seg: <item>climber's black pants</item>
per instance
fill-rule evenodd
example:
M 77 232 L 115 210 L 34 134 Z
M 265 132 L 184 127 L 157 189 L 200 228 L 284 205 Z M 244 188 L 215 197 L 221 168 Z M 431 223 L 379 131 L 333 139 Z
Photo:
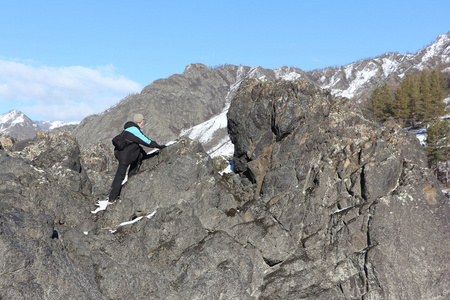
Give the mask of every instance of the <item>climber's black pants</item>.
M 124 164 L 119 163 L 114 179 L 111 186 L 111 190 L 109 196 L 109 201 L 113 201 L 117 199 L 119 197 L 122 185 L 122 183 L 126 176 L 128 168 L 129 165 L 130 167 L 128 173 L 128 179 L 137 173 L 138 170 L 142 159 L 143 155 L 139 155 L 138 159 L 130 165 Z

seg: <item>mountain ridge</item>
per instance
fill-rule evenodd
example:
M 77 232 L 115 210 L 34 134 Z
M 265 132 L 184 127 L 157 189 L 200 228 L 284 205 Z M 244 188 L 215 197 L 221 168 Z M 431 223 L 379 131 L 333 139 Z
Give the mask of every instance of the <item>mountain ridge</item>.
M 228 104 L 242 81 L 247 78 L 261 79 L 275 81 L 280 79 L 289 80 L 297 79 L 314 83 L 320 88 L 329 89 L 332 94 L 349 98 L 361 103 L 366 99 L 373 88 L 386 82 L 395 85 L 409 72 L 439 68 L 446 73 L 450 73 L 450 33 L 439 35 L 434 42 L 413 54 L 401 54 L 394 52 L 388 52 L 374 58 L 363 59 L 340 67 L 330 67 L 306 72 L 298 68 L 283 66 L 276 69 L 265 69 L 258 66 L 252 67 L 227 64 L 212 68 L 199 63 L 188 64 L 182 74 L 174 74 L 166 78 L 156 80 L 142 89 L 139 94 L 129 95 L 117 104 L 101 113 L 89 116 L 82 120 L 74 130 L 82 146 L 87 147 L 98 142 L 110 144 L 110 137 L 122 129 L 122 125 L 135 113 L 139 112 L 147 116 L 147 123 L 144 132 L 159 142 L 164 143 L 184 135 L 196 139 L 200 138 L 199 134 L 210 136 L 209 140 L 202 139 L 208 153 L 213 153 L 227 137 L 223 124 Z M 220 126 L 208 126 L 212 132 L 206 133 L 202 128 L 211 123 L 218 125 L 217 121 L 220 116 Z
M 374 87 L 390 80 L 397 84 L 409 72 L 413 71 L 430 70 L 440 66 L 447 72 L 450 72 L 450 33 L 439 35 L 435 41 L 415 54 L 400 54 L 396 52 L 387 52 L 377 57 L 357 61 L 338 68 L 328 68 L 320 70 L 314 70 L 308 73 L 311 78 L 323 88 L 329 88 L 333 94 L 349 98 L 358 97 L 367 97 L 369 91 Z M 334 75 L 330 76 L 326 76 L 331 70 L 335 70 Z

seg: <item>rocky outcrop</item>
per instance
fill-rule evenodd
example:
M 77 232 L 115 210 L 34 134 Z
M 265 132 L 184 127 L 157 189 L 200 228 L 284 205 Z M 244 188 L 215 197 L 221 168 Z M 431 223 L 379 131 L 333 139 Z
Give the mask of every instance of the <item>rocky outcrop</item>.
M 82 148 L 80 154 L 80 163 L 84 166 L 92 185 L 92 193 L 94 197 L 104 199 L 109 193 L 110 186 L 117 168 L 117 161 L 110 146 L 102 143 L 98 143 L 86 148 Z
M 249 245 L 242 244 L 230 235 L 232 227 L 242 221 L 229 215 L 241 204 L 232 194 L 223 191 L 230 186 L 217 173 L 211 159 L 204 151 L 200 144 L 191 140 L 180 140 L 143 163 L 139 174 L 129 179 L 123 188 L 120 200 L 111 206 L 104 212 L 97 216 L 97 224 L 104 229 L 99 236 L 94 234 L 87 247 L 98 250 L 93 263 L 100 266 L 98 280 L 106 298 L 122 298 L 116 292 L 121 289 L 126 297 L 134 299 L 146 298 L 165 299 L 250 299 L 254 298 L 262 281 L 261 275 L 267 267 L 258 249 Z M 141 218 L 134 226 L 120 224 Z M 106 230 L 113 230 L 113 234 Z
M 15 141 L 15 139 L 11 137 L 0 133 L 0 149 L 12 149 Z
M 85 268 L 75 252 L 66 246 L 70 239 L 65 233 L 76 232 L 81 234 L 95 225 L 89 218 L 90 202 L 86 195 L 90 193 L 90 183 L 79 162 L 79 149 L 74 138 L 67 135 L 46 138 L 33 146 L 25 156 L 13 157 L 6 152 L 0 153 L 0 174 L 1 178 L 0 189 L 0 270 L 1 274 L 0 287 L 0 299 L 101 299 L 102 295 L 95 282 L 95 275 L 92 271 L 92 266 Z M 26 158 L 31 152 L 35 153 L 33 161 Z
M 120 200 L 102 210 L 96 210 L 96 197 L 108 191 L 117 164 L 106 147 L 100 144 L 81 150 L 72 133 L 64 132 L 43 136 L 14 157 L 6 149 L 0 152 L 1 199 L 0 224 L 0 298 L 81 299 L 448 299 L 448 205 L 429 170 L 418 141 L 400 128 L 381 127 L 348 101 L 303 82 L 249 80 L 243 83 L 232 101 L 228 115 L 230 137 L 235 145 L 235 173 L 220 176 L 199 142 L 184 138 L 153 154 L 143 162 L 138 173 L 124 183 Z
M 270 255 L 270 260 L 279 264 L 265 276 L 262 288 L 262 298 L 275 299 L 444 299 L 446 294 L 444 286 L 450 282 L 446 271 L 449 252 L 448 225 L 448 202 L 439 191 L 439 187 L 426 167 L 426 159 L 416 138 L 398 128 L 387 128 L 373 122 L 359 109 L 346 99 L 338 98 L 301 82 L 268 82 L 250 81 L 240 89 L 229 110 L 229 132 L 235 147 L 234 157 L 236 170 L 256 185 L 256 197 L 265 204 L 267 214 L 256 216 L 256 220 L 275 219 L 277 225 L 285 230 L 285 247 Z M 250 232 L 255 225 L 243 225 L 242 232 Z M 271 237 L 271 227 L 265 233 Z

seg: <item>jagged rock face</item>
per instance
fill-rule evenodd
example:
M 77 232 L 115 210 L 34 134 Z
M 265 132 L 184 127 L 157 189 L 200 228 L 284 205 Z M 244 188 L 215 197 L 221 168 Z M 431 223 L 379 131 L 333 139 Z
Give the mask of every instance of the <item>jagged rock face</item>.
M 73 229 L 81 233 L 96 225 L 86 217 L 89 213 L 89 200 L 85 195 L 88 191 L 84 174 L 78 170 L 73 169 L 73 165 L 79 165 L 78 148 L 73 138 L 64 136 L 54 137 L 50 140 L 42 140 L 40 151 L 35 151 L 38 163 L 19 157 L 9 156 L 7 152 L 0 153 L 0 195 L 0 268 L 1 272 L 0 289 L 0 299 L 60 299 L 64 298 L 91 299 L 100 299 L 102 296 L 95 282 L 95 277 L 88 267 L 86 270 L 80 260 L 74 259 L 74 253 L 67 248 L 61 238 L 66 230 Z
M 329 94 L 301 82 L 263 82 L 252 80 L 242 85 L 228 112 L 230 137 L 235 145 L 235 165 L 238 172 L 256 184 L 256 196 L 266 204 L 266 214 L 255 217 L 260 221 L 270 217 L 275 219 L 287 234 L 285 246 L 279 253 L 270 253 L 272 262 L 281 262 L 264 279 L 261 298 L 274 299 L 402 299 L 443 299 L 448 295 L 444 287 L 449 281 L 442 261 L 448 261 L 448 204 L 426 166 L 426 159 L 416 138 L 398 128 L 383 128 L 366 117 L 364 113 L 345 99 L 336 99 Z M 250 234 L 254 224 L 245 224 L 241 230 Z M 271 227 L 265 233 L 270 237 Z
M 12 138 L 3 134 L 0 134 L 0 149 L 11 149 L 13 146 L 14 142 L 14 138 Z
M 82 167 L 80 159 L 80 148 L 74 136 L 70 133 L 66 131 L 56 131 L 53 133 L 40 133 L 35 138 L 35 143 L 26 147 L 20 152 L 20 156 L 32 161 L 36 167 L 43 169 L 52 169 L 51 175 L 62 184 L 71 185 L 79 180 L 70 177 L 76 176 L 80 178 L 80 184 L 71 188 L 76 192 L 80 191 L 90 196 L 92 186 L 86 173 L 86 169 Z
M 216 172 L 213 162 L 199 143 L 188 140 L 180 140 L 144 162 L 139 172 L 124 185 L 120 201 L 95 215 L 90 212 L 95 208 L 94 196 L 85 195 L 80 189 L 77 194 L 72 190 L 72 186 L 79 186 L 84 180 L 82 176 L 65 177 L 61 174 L 73 173 L 72 164 L 58 164 L 64 153 L 76 154 L 77 144 L 69 133 L 56 137 L 49 137 L 27 149 L 20 157 L 1 156 L 2 183 L 0 247 L 3 276 L 0 297 L 5 298 L 25 299 L 33 296 L 43 299 L 63 298 L 68 296 L 79 299 L 149 299 L 217 299 L 221 298 L 254 299 L 262 280 L 261 275 L 267 267 L 257 248 L 241 244 L 225 231 L 242 221 L 236 214 L 238 206 L 252 196 L 239 186 L 239 181 L 225 180 Z M 91 163 L 87 174 L 101 169 L 108 164 L 100 161 L 97 156 L 83 153 L 83 161 Z M 118 226 L 123 222 L 130 221 L 141 216 L 145 217 L 134 225 Z M 242 191 L 238 199 L 230 193 L 231 189 Z M 155 212 L 153 218 L 146 218 L 147 213 Z M 60 184 L 70 179 L 72 185 Z M 18 259 L 24 256 L 26 250 L 26 262 Z M 56 164 L 59 175 L 54 174 Z M 110 229 L 118 230 L 113 234 Z M 47 148 L 45 144 L 54 145 Z
M 1 268 L 0 298 L 25 299 L 32 297 L 50 299 L 276 299 L 448 299 L 448 206 L 425 162 L 418 140 L 397 128 L 382 128 L 349 102 L 302 82 L 275 82 L 254 80 L 244 82 L 231 104 L 228 116 L 231 139 L 235 144 L 236 174 L 219 175 L 199 142 L 181 139 L 142 162 L 139 172 L 124 184 L 119 201 L 94 214 L 96 193 L 88 188 L 108 190 L 116 164 L 106 146 L 100 144 L 81 150 L 72 134 L 67 132 L 42 136 L 14 158 L 5 150 L 0 151 L 0 264 Z
M 233 227 L 244 221 L 241 217 L 232 217 L 246 198 L 237 199 L 228 191 L 235 186 L 239 186 L 239 182 L 225 181 L 216 171 L 212 160 L 205 152 L 200 144 L 191 140 L 183 139 L 161 151 L 156 155 L 144 161 L 138 174 L 130 178 L 124 186 L 121 193 L 122 198 L 97 217 L 97 224 L 102 228 L 101 237 L 95 236 L 86 247 L 103 253 L 94 257 L 94 265 L 99 265 L 99 284 L 106 298 L 122 298 L 116 294 L 116 289 L 121 289 L 126 296 L 134 299 L 154 297 L 158 299 L 219 299 L 224 297 L 232 299 L 252 299 L 262 282 L 262 274 L 267 267 L 258 249 L 246 243 L 242 244 L 232 236 L 237 229 Z M 131 220 L 138 217 L 143 217 L 134 227 L 118 226 L 121 222 Z M 105 230 L 118 230 L 113 235 Z M 155 214 L 150 220 L 145 217 L 153 213 Z M 121 287 L 116 287 L 118 280 Z
M 117 168 L 118 163 L 110 146 L 102 143 L 98 143 L 89 147 L 81 149 L 80 156 L 80 161 L 86 171 L 92 185 L 92 192 L 94 197 L 102 199 L 105 199 L 109 193 L 111 183 Z

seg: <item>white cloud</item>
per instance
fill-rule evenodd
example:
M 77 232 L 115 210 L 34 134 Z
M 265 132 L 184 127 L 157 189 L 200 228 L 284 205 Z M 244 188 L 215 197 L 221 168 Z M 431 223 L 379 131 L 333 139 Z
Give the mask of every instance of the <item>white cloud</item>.
M 17 109 L 40 120 L 46 119 L 53 120 L 80 120 L 88 115 L 101 112 L 115 104 L 129 94 L 139 92 L 142 88 L 138 83 L 116 74 L 113 66 L 103 66 L 95 69 L 81 66 L 58 67 L 38 66 L 28 63 L 4 60 L 0 60 L 0 102 L 4 108 L 6 103 L 10 103 L 11 109 Z

